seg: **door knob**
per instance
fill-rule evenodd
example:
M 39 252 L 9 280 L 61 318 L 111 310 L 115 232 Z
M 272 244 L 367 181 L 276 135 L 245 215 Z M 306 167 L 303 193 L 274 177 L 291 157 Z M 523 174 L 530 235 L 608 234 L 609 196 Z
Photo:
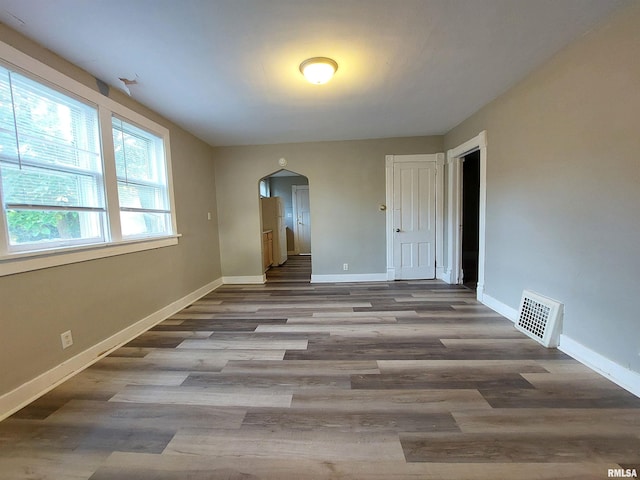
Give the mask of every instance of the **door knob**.
M 401 230 L 398 228 L 396 228 L 395 231 L 397 233 L 399 233 Z

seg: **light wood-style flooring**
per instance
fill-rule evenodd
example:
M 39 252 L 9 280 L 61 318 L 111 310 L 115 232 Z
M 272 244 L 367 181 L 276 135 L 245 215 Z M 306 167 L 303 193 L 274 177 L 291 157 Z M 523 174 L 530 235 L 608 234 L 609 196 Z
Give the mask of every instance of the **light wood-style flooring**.
M 0 424 L 0 479 L 182 480 L 393 479 L 606 479 L 610 468 L 637 468 L 640 473 L 640 400 L 558 351 L 546 349 L 514 330 L 512 323 L 475 301 L 472 291 L 433 280 L 348 284 L 309 284 L 310 257 L 291 257 L 285 266 L 270 270 L 267 285 L 223 286 L 121 348 Z

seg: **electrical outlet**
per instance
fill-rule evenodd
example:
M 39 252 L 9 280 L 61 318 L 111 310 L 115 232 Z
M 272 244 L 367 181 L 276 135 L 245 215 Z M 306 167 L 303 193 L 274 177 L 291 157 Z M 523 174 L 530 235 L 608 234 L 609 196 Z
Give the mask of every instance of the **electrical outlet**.
M 212 219 L 211 212 L 208 212 L 207 215 L 207 219 L 210 221 Z
M 346 271 L 350 268 L 349 267 L 348 263 L 344 263 L 343 266 L 343 270 Z
M 65 349 L 73 345 L 73 341 L 72 334 L 71 330 L 67 330 L 69 331 L 63 332 L 60 336 L 61 338 L 62 348 Z

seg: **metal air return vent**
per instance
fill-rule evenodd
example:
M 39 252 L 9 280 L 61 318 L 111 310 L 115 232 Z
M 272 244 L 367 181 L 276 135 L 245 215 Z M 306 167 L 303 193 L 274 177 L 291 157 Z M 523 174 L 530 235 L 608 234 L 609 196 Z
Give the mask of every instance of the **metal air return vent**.
M 560 327 L 563 311 L 563 305 L 556 301 L 543 296 L 531 291 L 524 290 L 521 300 L 519 318 L 515 325 L 518 330 L 519 330 L 548 348 L 554 348 L 558 346 Z

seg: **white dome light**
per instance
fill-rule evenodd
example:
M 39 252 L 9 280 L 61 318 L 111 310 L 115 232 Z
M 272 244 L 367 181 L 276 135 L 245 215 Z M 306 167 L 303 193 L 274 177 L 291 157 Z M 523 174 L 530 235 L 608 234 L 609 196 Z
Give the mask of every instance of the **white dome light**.
M 300 66 L 300 71 L 310 83 L 317 84 L 323 84 L 328 82 L 333 76 L 337 70 L 338 66 L 334 60 L 324 57 L 316 57 L 305 60 Z

